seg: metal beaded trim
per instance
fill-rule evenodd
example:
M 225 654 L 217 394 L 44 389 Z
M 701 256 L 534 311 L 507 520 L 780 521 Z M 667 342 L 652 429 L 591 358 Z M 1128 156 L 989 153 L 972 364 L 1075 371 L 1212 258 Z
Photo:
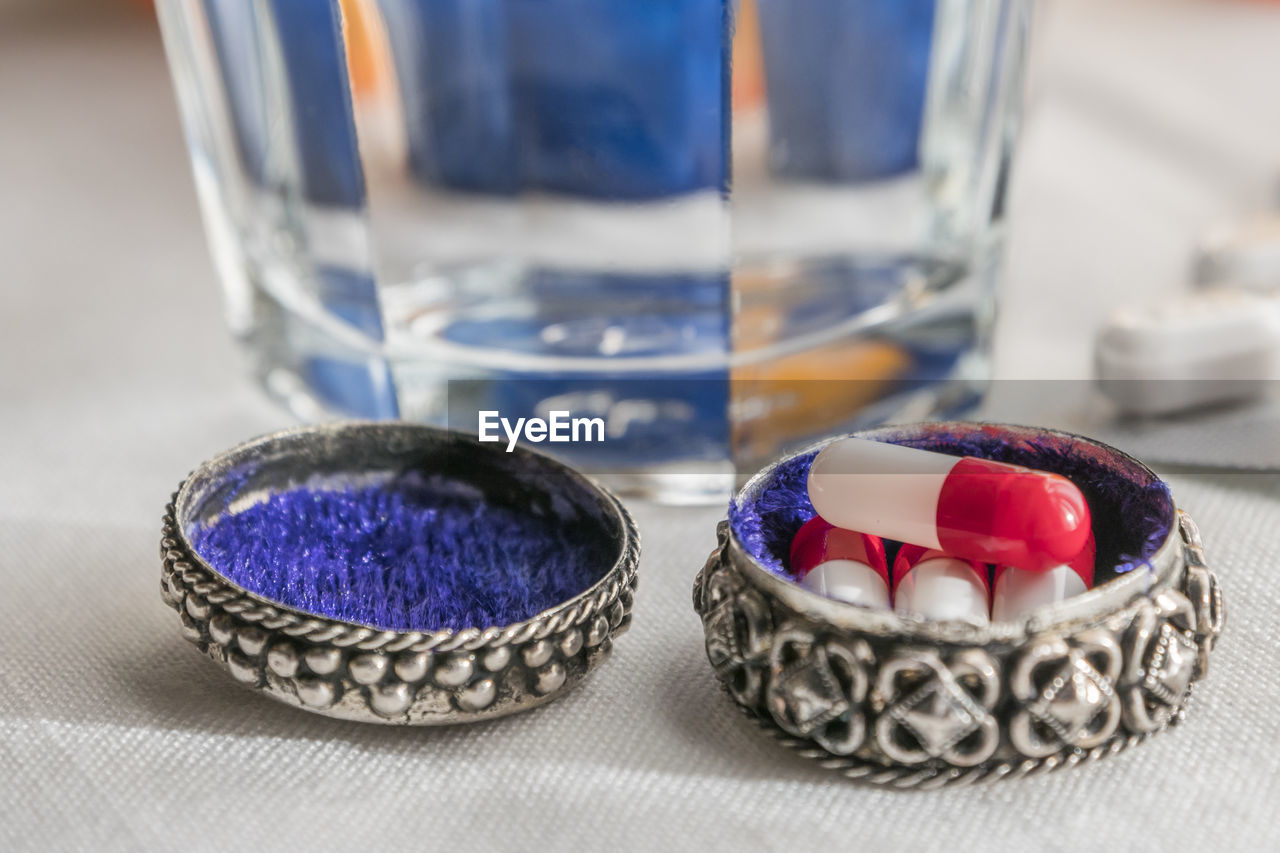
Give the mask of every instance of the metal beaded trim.
M 708 658 L 723 687 L 745 713 L 786 746 L 844 776 L 893 787 L 930 789 L 1039 774 L 1116 754 L 1183 720 L 1192 685 L 1207 673 L 1208 658 L 1226 617 L 1216 575 L 1206 566 L 1200 536 L 1190 517 L 1178 510 L 1177 529 L 1153 559 L 1155 578 L 1146 589 L 1114 582 L 1086 608 L 1062 608 L 1063 618 L 1034 617 L 1007 630 L 929 631 L 932 626 L 826 601 L 769 573 L 744 551 L 725 520 L 718 527 L 718 544 L 694 582 L 693 603 L 703 622 Z
M 177 521 L 177 501 L 184 485 L 219 461 L 213 460 L 187 478 L 166 507 L 160 546 L 162 599 L 180 615 L 182 635 L 241 683 L 294 706 L 336 718 L 396 725 L 446 725 L 499 717 L 544 704 L 573 686 L 608 657 L 614 640 L 629 628 L 639 559 L 639 535 L 634 521 L 616 497 L 595 482 L 582 478 L 619 522 L 622 534 L 618 559 L 602 578 L 583 593 L 522 622 L 501 626 L 435 631 L 389 631 L 314 615 L 265 599 L 228 580 L 196 555 Z M 311 428 L 330 432 L 347 429 L 442 431 L 423 426 L 350 424 Z M 265 437 L 257 442 L 294 438 L 306 428 Z

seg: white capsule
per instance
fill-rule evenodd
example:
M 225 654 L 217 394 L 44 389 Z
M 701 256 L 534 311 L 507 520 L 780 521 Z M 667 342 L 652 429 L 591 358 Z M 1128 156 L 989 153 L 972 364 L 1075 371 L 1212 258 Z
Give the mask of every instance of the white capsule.
M 1082 578 L 1070 566 L 1062 565 L 1045 572 L 1039 573 L 1016 569 L 1006 569 L 998 577 L 994 586 L 992 605 L 992 618 L 996 621 L 1009 621 L 1017 619 L 1036 608 L 1061 601 L 1084 592 L 1088 589 Z
M 1016 620 L 1036 608 L 1061 601 L 1084 592 L 1091 586 L 1095 572 L 1096 544 L 1091 533 L 1085 547 L 1078 556 L 1069 563 L 1056 566 L 1042 572 L 1034 572 L 1012 567 L 1000 566 L 996 568 L 992 600 L 992 618 L 996 621 Z
M 894 608 L 897 613 L 937 620 L 959 620 L 985 625 L 989 620 L 989 592 L 983 565 L 949 556 L 936 551 L 908 545 L 900 550 L 894 565 Z
M 821 563 L 808 572 L 801 582 L 802 586 L 818 594 L 835 600 L 866 607 L 888 609 L 890 603 L 888 586 L 881 574 L 865 564 L 854 560 L 837 559 Z
M 820 595 L 859 606 L 889 609 L 889 578 L 882 539 L 851 530 L 835 528 L 818 515 L 805 523 L 793 538 L 790 551 L 790 569 L 794 576 L 801 578 L 800 585 Z
M 1078 487 L 1061 475 L 982 458 L 955 456 L 849 436 L 827 445 L 813 458 L 808 477 L 808 493 L 817 514 L 831 525 L 944 552 L 948 556 L 988 563 L 1004 563 L 1041 571 L 1074 557 L 1084 544 L 1090 517 L 1088 505 Z
M 818 515 L 837 527 L 867 531 L 886 538 L 940 548 L 936 522 L 936 510 L 944 483 L 961 458 L 892 444 L 861 439 L 845 439 L 826 446 L 814 459 L 808 475 L 808 493 Z

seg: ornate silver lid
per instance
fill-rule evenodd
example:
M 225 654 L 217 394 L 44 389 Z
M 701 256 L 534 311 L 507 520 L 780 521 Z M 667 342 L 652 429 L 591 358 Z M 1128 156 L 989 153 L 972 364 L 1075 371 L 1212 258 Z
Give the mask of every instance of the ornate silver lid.
M 180 614 L 182 635 L 243 684 L 289 704 L 318 713 L 351 720 L 402 725 L 440 725 L 488 719 L 535 707 L 561 695 L 609 656 L 613 640 L 629 626 L 639 555 L 639 538 L 632 518 L 611 493 L 555 460 L 522 448 L 508 455 L 467 435 L 416 424 L 328 424 L 281 432 L 247 442 L 202 465 L 183 482 L 166 510 L 161 543 L 163 599 Z M 544 489 L 549 500 L 565 500 L 567 492 L 617 546 L 610 565 L 600 567 L 600 579 L 574 597 L 515 624 L 474 626 L 460 630 L 400 631 L 342 621 L 310 613 L 259 596 L 226 578 L 198 556 L 187 534 L 192 522 L 225 512 L 233 505 L 314 477 L 413 468 L 428 471 L 444 459 L 457 477 L 484 470 L 491 477 L 510 477 L 511 488 Z
M 719 543 L 694 583 L 694 605 L 703 622 L 708 660 L 734 702 L 786 745 L 846 776 L 901 787 L 936 787 L 1045 772 L 1119 752 L 1182 720 L 1192 684 L 1206 674 L 1209 654 L 1225 620 L 1221 592 L 1205 562 L 1200 537 L 1189 516 L 1171 507 L 1167 535 L 1142 569 L 1125 573 L 1079 596 L 1035 610 L 1019 621 L 986 625 L 914 619 L 828 600 L 774 573 L 753 555 L 724 520 L 718 528 Z M 1009 426 L 1022 440 L 1039 433 L 1076 446 L 1095 457 L 1157 481 L 1149 469 L 1119 451 L 1077 435 Z M 736 498 L 749 499 L 773 478 L 785 459 L 759 472 Z M 865 432 L 909 437 L 940 427 L 936 424 Z M 948 423 L 948 431 L 989 430 L 992 425 Z

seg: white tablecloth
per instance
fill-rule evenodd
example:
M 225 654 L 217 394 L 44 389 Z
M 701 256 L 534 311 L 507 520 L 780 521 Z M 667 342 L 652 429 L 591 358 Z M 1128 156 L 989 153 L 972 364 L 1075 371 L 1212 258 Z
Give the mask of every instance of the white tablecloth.
M 1274 808 L 1280 801 L 1280 588 L 1280 481 L 1273 475 L 1172 472 L 1176 497 L 1198 519 L 1230 600 L 1229 626 L 1187 724 L 1131 752 L 1093 766 L 1011 784 L 925 794 L 887 791 L 846 783 L 772 745 L 728 704 L 711 677 L 688 592 L 722 511 L 632 506 L 645 538 L 634 625 L 608 664 L 562 701 L 516 718 L 448 730 L 396 730 L 327 721 L 241 690 L 179 637 L 175 616 L 158 599 L 158 516 L 172 488 L 194 463 L 244 438 L 288 423 L 233 367 L 155 26 L 139 15 L 73 22 L 28 8 L 0 24 L 0 242 L 6 279 L 0 301 L 0 850 L 370 850 L 702 849 L 1001 850 L 1277 849 Z M 1280 156 L 1280 9 L 1251 4 L 1074 0 L 1049 10 L 1038 46 L 1034 93 L 1013 200 L 1013 232 L 999 363 L 1003 375 L 1038 378 L 1087 376 L 1088 334 L 1115 293 L 1139 297 L 1180 283 L 1190 242 L 1206 224 L 1263 203 Z

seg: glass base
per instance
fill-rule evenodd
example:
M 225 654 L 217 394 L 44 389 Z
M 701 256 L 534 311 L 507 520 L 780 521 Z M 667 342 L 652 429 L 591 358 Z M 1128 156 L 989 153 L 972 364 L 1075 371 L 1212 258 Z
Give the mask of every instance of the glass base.
M 359 276 L 329 272 L 317 282 L 286 269 L 254 270 L 251 321 L 240 334 L 262 387 L 304 421 L 337 417 L 398 418 L 480 432 L 479 411 L 494 411 L 511 422 L 561 411 L 600 421 L 599 441 L 538 445 L 619 491 L 671 504 L 722 503 L 745 475 L 782 453 L 829 434 L 878 424 L 960 414 L 980 401 L 987 377 L 991 299 L 990 264 L 971 267 L 924 258 L 777 258 L 724 275 L 628 276 L 475 267 L 383 289 L 380 310 L 363 315 L 351 307 Z

